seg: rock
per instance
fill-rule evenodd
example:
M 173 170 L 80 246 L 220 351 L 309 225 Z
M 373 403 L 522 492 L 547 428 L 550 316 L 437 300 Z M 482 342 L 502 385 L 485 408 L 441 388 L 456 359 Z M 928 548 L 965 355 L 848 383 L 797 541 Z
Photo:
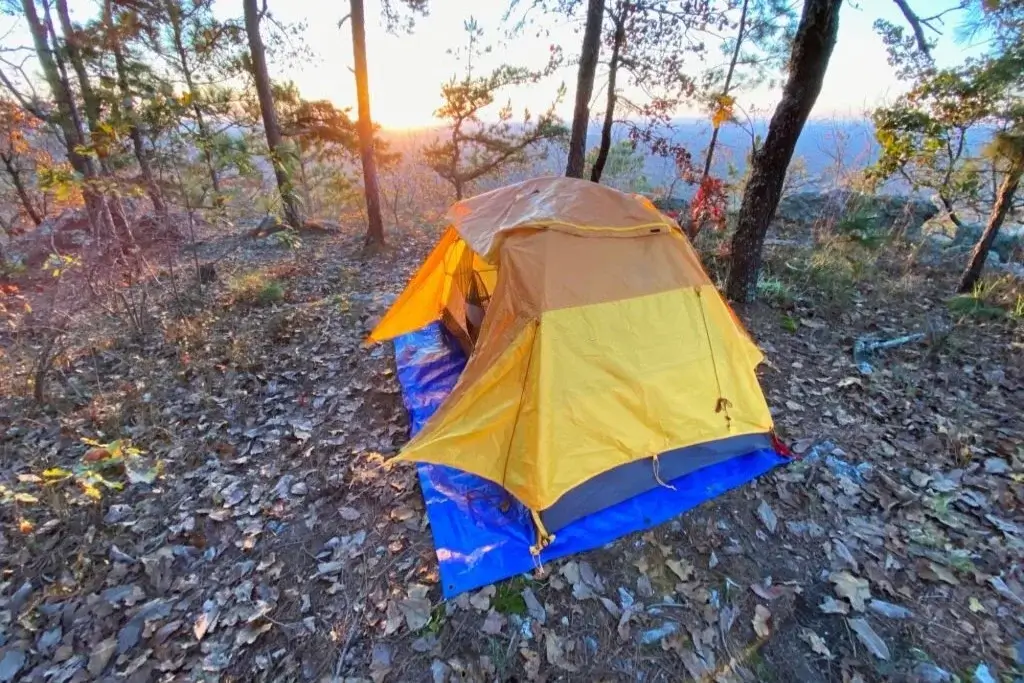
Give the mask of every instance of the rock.
M 924 224 L 938 214 L 938 209 L 934 203 L 928 200 L 900 195 L 871 195 L 845 190 L 834 190 L 826 192 L 802 192 L 789 195 L 780 200 L 776 216 L 781 221 L 806 225 L 824 222 L 837 222 L 843 218 L 855 215 L 868 217 L 878 229 L 890 232 L 901 232 L 907 239 L 916 240 L 920 238 Z

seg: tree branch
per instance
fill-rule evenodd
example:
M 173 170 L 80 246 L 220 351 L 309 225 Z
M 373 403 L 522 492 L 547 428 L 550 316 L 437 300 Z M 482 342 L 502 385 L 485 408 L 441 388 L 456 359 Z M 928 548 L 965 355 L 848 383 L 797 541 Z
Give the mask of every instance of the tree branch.
M 913 31 L 919 49 L 926 57 L 931 58 L 930 48 L 925 35 L 922 22 L 909 5 L 907 0 L 893 0 L 901 11 Z

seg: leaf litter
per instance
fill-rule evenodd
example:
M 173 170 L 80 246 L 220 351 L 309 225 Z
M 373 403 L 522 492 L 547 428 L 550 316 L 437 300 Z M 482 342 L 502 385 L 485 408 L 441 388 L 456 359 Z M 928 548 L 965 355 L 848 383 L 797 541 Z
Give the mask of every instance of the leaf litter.
M 169 416 L 158 429 L 138 420 L 129 437 L 164 467 L 127 467 L 120 490 L 103 490 L 102 513 L 81 528 L 69 524 L 88 509 L 72 496 L 69 518 L 49 513 L 45 470 L 71 472 L 87 452 L 82 443 L 63 439 L 60 429 L 87 430 L 90 418 L 74 415 L 63 425 L 12 419 L 4 443 L 47 454 L 44 464 L 18 460 L 0 484 L 11 490 L 0 549 L 14 574 L 0 586 L 0 613 L 11 632 L 0 659 L 0 680 L 67 680 L 88 675 L 238 677 L 248 680 L 308 680 L 312 672 L 375 680 L 447 680 L 458 672 L 485 677 L 499 659 L 525 680 L 588 674 L 598 665 L 638 681 L 646 672 L 617 648 L 642 648 L 644 658 L 671 657 L 694 677 L 743 670 L 751 638 L 767 641 L 766 664 L 790 679 L 794 651 L 868 668 L 885 659 L 909 672 L 920 663 L 903 661 L 885 644 L 898 632 L 948 669 L 975 669 L 982 654 L 993 671 L 1013 665 L 1014 644 L 1021 642 L 1022 562 L 1023 430 L 1011 409 L 1024 387 L 1022 370 L 1007 359 L 999 330 L 972 328 L 972 344 L 937 351 L 946 361 L 926 373 L 921 362 L 928 347 L 907 347 L 878 358 L 871 376 L 852 377 L 847 344 L 838 325 L 800 326 L 798 333 L 780 332 L 769 308 L 747 320 L 769 358 L 780 370 L 761 377 L 781 435 L 794 443 L 803 457 L 664 526 L 546 567 L 544 575 L 510 581 L 523 614 L 495 610 L 496 587 L 477 590 L 463 601 L 438 602 L 437 571 L 413 470 L 384 464 L 406 438 L 405 418 L 387 349 L 359 346 L 371 320 L 382 312 L 434 239 L 425 234 L 377 264 L 359 259 L 357 234 L 318 253 L 292 277 L 297 306 L 204 314 L 210 349 L 171 384 L 153 374 L 180 363 L 180 348 L 161 340 L 145 352 L 154 362 L 125 363 L 112 351 L 68 367 L 68 376 L 88 376 L 98 363 L 110 392 L 145 383 L 151 401 Z M 842 326 L 888 328 L 897 337 L 909 320 L 868 294 Z M 80 555 L 100 560 L 71 569 L 51 562 L 31 571 L 36 558 Z M 982 379 L 996 370 L 1004 372 L 997 392 Z M 953 629 L 938 636 L 929 623 L 950 623 Z M 809 620 L 793 616 L 800 605 L 811 607 Z M 239 350 L 244 335 L 259 342 Z

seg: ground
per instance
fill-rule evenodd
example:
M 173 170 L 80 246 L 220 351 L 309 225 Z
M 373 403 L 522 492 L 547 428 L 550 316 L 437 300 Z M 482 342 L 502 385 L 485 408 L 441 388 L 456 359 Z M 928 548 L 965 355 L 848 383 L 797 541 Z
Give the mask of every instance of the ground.
M 442 601 L 429 529 L 412 467 L 387 463 L 408 435 L 389 346 L 364 347 L 363 337 L 431 246 L 437 231 L 392 234 L 385 252 L 368 256 L 356 230 L 283 241 L 212 238 L 199 247 L 200 261 L 217 258 L 216 279 L 200 288 L 187 279 L 144 330 L 116 318 L 60 345 L 40 403 L 32 400 L 32 369 L 17 359 L 38 354 L 46 339 L 9 336 L 0 413 L 0 567 L 0 681 L 171 680 L 376 681 L 687 680 L 743 681 L 1012 680 L 1024 672 L 1024 324 L 998 305 L 1018 283 L 994 283 L 987 298 L 949 302 L 957 272 L 927 265 L 914 248 L 843 241 L 809 247 L 783 234 L 769 250 L 762 302 L 737 309 L 766 355 L 760 374 L 781 438 L 795 450 L 792 463 L 662 526 L 448 602 Z M 865 334 L 887 339 L 918 332 L 925 338 L 873 354 L 858 368 L 851 349 Z M 713 237 L 702 237 L 705 261 L 714 275 L 723 265 Z

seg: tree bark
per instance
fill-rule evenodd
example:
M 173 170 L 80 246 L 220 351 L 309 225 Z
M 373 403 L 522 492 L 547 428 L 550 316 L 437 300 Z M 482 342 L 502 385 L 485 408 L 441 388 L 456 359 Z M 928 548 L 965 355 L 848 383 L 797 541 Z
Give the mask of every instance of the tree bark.
M 604 0 L 589 0 L 581 54 L 578 70 L 574 113 L 569 144 L 566 177 L 582 178 L 585 164 L 586 140 L 589 123 L 589 105 L 592 94 L 600 49 L 601 28 L 604 11 Z
M 1015 163 L 1007 173 L 1000 187 L 996 197 L 996 201 L 991 212 L 984 232 L 975 246 L 969 262 L 962 275 L 958 288 L 958 293 L 967 293 L 973 290 L 982 273 L 987 257 L 1013 202 L 1014 196 L 1019 186 L 1024 168 L 1024 164 Z
M 744 192 L 738 219 L 738 226 L 731 245 L 732 259 L 727 286 L 727 294 L 733 301 L 748 302 L 755 297 L 765 236 L 782 194 L 786 172 L 799 137 L 820 92 L 829 61 L 836 42 L 842 0 L 805 0 L 790 59 L 788 76 L 781 99 L 772 117 L 764 143 L 752 156 L 750 177 Z
M 617 96 L 616 87 L 617 73 L 621 50 L 625 40 L 625 16 L 626 8 L 623 4 L 620 16 L 613 18 L 615 22 L 615 31 L 613 39 L 612 53 L 609 65 L 609 71 L 606 108 L 602 126 L 601 137 L 598 153 L 591 174 L 591 182 L 599 183 L 609 155 Z
M 108 47 L 114 57 L 118 86 L 129 125 L 129 135 L 145 188 L 155 211 L 158 216 L 166 216 L 167 208 L 153 174 L 149 155 L 145 148 L 142 134 L 138 126 L 128 79 L 127 66 L 120 37 L 115 26 L 111 0 L 104 0 L 104 21 L 106 25 Z
M 285 220 L 292 228 L 299 229 L 302 225 L 302 218 L 284 155 L 283 139 L 275 110 L 264 46 L 259 29 L 261 16 L 257 8 L 257 0 L 244 0 L 245 23 L 253 69 L 253 74 L 267 141 L 285 216 Z
M 358 133 L 368 221 L 366 239 L 366 245 L 375 248 L 383 247 L 385 243 L 378 176 L 374 148 L 373 124 L 371 116 L 366 47 L 364 5 L 363 0 L 351 0 L 350 7 L 358 109 L 357 131 Z
M 0 154 L 0 157 L 26 213 L 29 217 L 33 224 L 37 226 L 41 224 L 43 219 L 39 211 L 36 207 L 29 194 L 22 178 L 21 171 L 14 162 L 14 158 L 5 154 Z

